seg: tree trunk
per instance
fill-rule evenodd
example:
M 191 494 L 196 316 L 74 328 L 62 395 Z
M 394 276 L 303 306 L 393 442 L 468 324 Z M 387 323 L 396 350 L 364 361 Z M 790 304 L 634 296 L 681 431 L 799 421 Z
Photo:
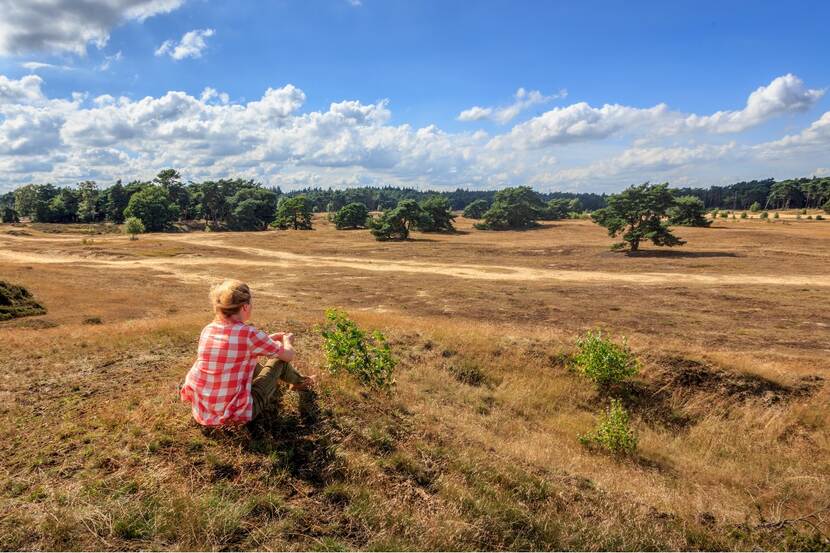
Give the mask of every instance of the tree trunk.
M 630 252 L 634 252 L 638 251 L 639 245 L 639 240 L 632 240 L 630 243 Z

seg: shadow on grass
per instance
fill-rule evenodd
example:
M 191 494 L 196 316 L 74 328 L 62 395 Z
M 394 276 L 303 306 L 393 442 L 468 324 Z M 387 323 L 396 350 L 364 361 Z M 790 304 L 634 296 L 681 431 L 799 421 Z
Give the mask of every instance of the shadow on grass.
M 677 250 L 639 250 L 635 252 L 626 251 L 620 252 L 628 257 L 641 258 L 732 258 L 742 257 L 741 255 L 731 252 L 702 251 L 698 252 L 692 252 Z
M 331 412 L 320 407 L 316 392 L 309 390 L 299 392 L 299 413 L 285 409 L 279 392 L 272 402 L 271 407 L 256 420 L 249 424 L 250 440 L 245 446 L 250 451 L 269 456 L 275 469 L 287 471 L 293 477 L 304 480 L 315 485 L 323 485 L 339 477 L 340 466 L 337 462 L 337 449 L 339 441 L 338 427 Z
M 262 455 L 271 463 L 273 470 L 286 472 L 293 477 L 320 486 L 341 478 L 342 467 L 337 461 L 337 450 L 340 440 L 339 428 L 331 412 L 320 407 L 315 391 L 299 391 L 299 412 L 290 411 L 283 406 L 282 397 L 283 391 L 279 388 L 268 409 L 253 421 L 243 427 L 233 428 L 202 428 L 203 436 L 218 442 L 231 442 L 250 452 Z

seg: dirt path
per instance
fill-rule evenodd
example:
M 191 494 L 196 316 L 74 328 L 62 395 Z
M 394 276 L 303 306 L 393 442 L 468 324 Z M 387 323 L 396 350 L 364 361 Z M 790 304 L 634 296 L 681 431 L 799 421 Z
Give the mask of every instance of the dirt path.
M 196 256 L 182 255 L 164 258 L 141 258 L 115 259 L 103 257 L 86 257 L 67 254 L 51 254 L 15 251 L 10 248 L 16 241 L 0 242 L 0 260 L 6 263 L 25 264 L 59 264 L 70 263 L 118 269 L 152 268 L 172 274 L 186 281 L 204 280 L 209 275 L 199 275 L 199 269 L 215 265 L 230 265 L 290 268 L 307 267 L 345 268 L 360 271 L 417 273 L 467 279 L 495 281 L 543 281 L 599 284 L 611 282 L 634 284 L 741 285 L 804 286 L 830 287 L 830 276 L 812 275 L 723 275 L 670 272 L 646 272 L 628 273 L 600 271 L 542 269 L 514 266 L 454 264 L 363 258 L 308 255 L 250 247 L 230 245 L 220 236 L 182 235 L 167 235 L 164 240 L 210 246 L 218 249 L 215 256 Z M 244 259 L 229 257 L 225 253 L 244 254 Z

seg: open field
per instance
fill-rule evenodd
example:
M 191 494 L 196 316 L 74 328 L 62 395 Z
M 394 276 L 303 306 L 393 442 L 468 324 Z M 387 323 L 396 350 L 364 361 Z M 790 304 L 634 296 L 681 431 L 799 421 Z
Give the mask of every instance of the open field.
M 778 220 L 719 220 L 710 228 L 678 228 L 686 247 L 658 250 L 648 246 L 635 257 L 610 252 L 607 233 L 587 220 L 558 221 L 527 232 L 482 232 L 460 218 L 456 234 L 420 234 L 407 243 L 378 243 L 365 231 L 337 231 L 321 216 L 314 231 L 151 234 L 134 241 L 119 233 L 84 236 L 42 227 L 0 225 L 0 279 L 27 286 L 49 313 L 0 323 L 0 433 L 0 549 L 828 549 L 830 541 L 830 221 Z M 200 329 L 211 317 L 206 297 L 209 284 L 226 276 L 247 280 L 255 291 L 254 323 L 272 331 L 284 329 L 297 333 L 300 370 L 322 374 L 317 421 L 300 420 L 292 393 L 261 431 L 203 435 L 176 396 L 176 386 L 192 363 Z M 608 400 L 568 367 L 575 337 L 596 326 L 628 339 L 644 368 L 624 398 L 641 441 L 637 455 L 622 460 L 582 447 L 577 437 L 591 429 Z M 348 379 L 326 375 L 316 325 L 329 306 L 340 306 L 362 325 L 386 332 L 400 361 L 394 393 L 365 392 Z

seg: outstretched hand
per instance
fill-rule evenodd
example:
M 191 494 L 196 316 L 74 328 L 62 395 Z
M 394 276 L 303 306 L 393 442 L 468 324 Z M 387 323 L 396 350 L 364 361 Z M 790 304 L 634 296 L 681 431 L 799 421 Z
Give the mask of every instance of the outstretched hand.
M 294 337 L 293 333 L 285 332 L 277 332 L 270 335 L 271 339 L 276 341 L 280 341 L 282 343 L 288 343 L 289 345 L 293 345 Z

